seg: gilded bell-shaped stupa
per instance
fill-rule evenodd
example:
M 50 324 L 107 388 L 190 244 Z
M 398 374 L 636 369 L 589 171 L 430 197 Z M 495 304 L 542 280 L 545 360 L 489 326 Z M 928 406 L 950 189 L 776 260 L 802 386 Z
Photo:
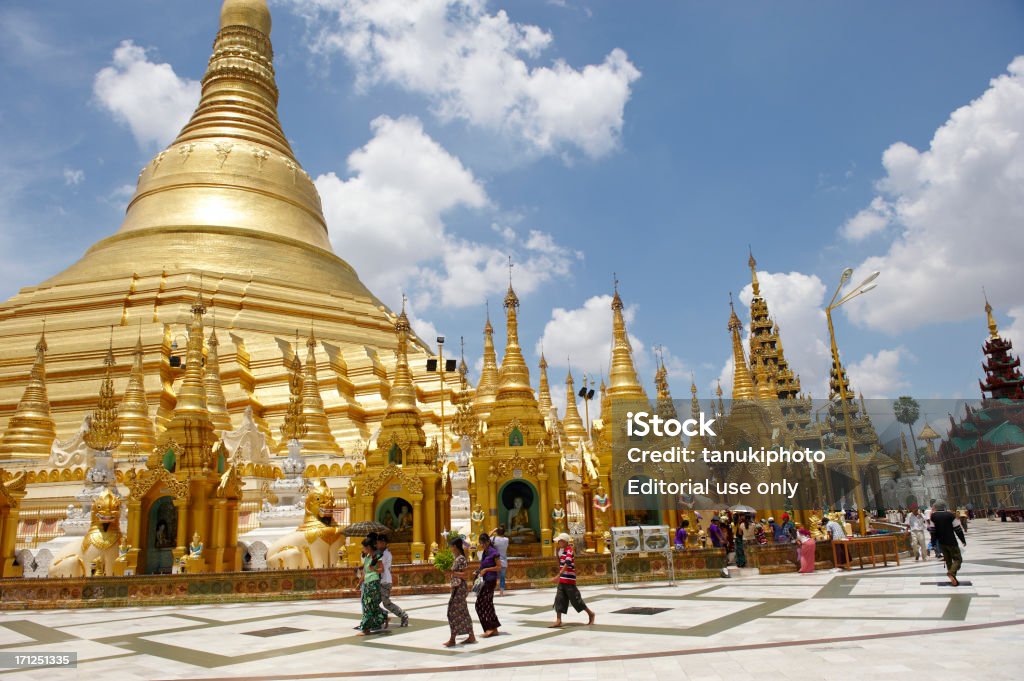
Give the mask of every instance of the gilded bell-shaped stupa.
M 0 376 L 0 432 L 6 433 L 0 458 L 46 457 L 53 437 L 73 434 L 89 411 L 103 376 L 108 327 L 115 325 L 115 347 L 127 328 L 138 326 L 147 347 L 155 348 L 146 368 L 154 374 L 141 383 L 160 428 L 168 426 L 176 402 L 189 404 L 196 386 L 182 384 L 191 365 L 178 350 L 193 318 L 189 310 L 201 290 L 217 305 L 219 338 L 234 345 L 234 353 L 222 353 L 210 381 L 220 380 L 221 390 L 207 382 L 207 409 L 217 431 L 251 405 L 257 422 L 276 434 L 288 408 L 289 339 L 314 318 L 319 341 L 329 361 L 319 369 L 320 412 L 308 425 L 325 442 L 324 451 L 356 450 L 358 441 L 369 439 L 384 415 L 388 391 L 381 378 L 394 373 L 395 317 L 361 282 L 354 269 L 333 251 L 316 187 L 293 153 L 278 116 L 269 9 L 265 0 L 224 0 L 220 21 L 196 110 L 174 141 L 144 166 L 120 228 L 96 242 L 80 260 L 40 284 L 26 287 L 0 306 L 0 342 L 6 361 Z M 49 387 L 54 424 L 50 420 L 42 374 L 32 348 L 45 317 L 50 348 Z M 437 430 L 435 415 L 448 391 L 433 390 L 421 405 L 429 435 Z M 423 367 L 428 348 L 410 332 L 410 367 Z M 436 375 L 414 374 L 414 383 L 436 382 Z

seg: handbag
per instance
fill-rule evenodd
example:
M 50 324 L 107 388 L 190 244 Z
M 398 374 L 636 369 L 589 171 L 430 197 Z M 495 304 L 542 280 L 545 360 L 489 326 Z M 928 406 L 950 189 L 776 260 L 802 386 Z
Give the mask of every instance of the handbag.
M 479 593 L 483 586 L 484 581 L 482 576 L 477 576 L 473 584 L 472 589 L 473 594 L 479 594 Z

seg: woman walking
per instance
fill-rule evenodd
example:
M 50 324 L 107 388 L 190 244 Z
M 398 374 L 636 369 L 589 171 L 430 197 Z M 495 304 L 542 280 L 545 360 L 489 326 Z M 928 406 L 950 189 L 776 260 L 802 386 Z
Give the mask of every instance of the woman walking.
M 748 529 L 748 522 L 744 514 L 738 514 L 736 526 L 734 534 L 735 536 L 735 561 L 736 567 L 741 568 L 746 567 L 746 559 L 744 547 L 746 534 Z
M 815 560 L 816 542 L 808 530 L 801 528 L 798 531 L 798 539 L 799 573 L 813 573 L 815 569 Z
M 381 607 L 380 575 L 383 570 L 383 565 L 379 560 L 376 553 L 375 538 L 367 537 L 362 543 L 362 595 L 361 599 L 362 617 L 359 627 L 360 631 L 359 636 L 365 636 L 369 633 L 375 633 L 386 626 L 386 612 Z
M 468 592 L 466 580 L 468 569 L 468 563 L 465 553 L 465 546 L 461 537 L 455 537 L 449 543 L 455 558 L 449 573 L 450 577 L 451 591 L 447 614 L 451 632 L 450 639 L 442 645 L 449 648 L 456 645 L 456 636 L 468 635 L 463 644 L 471 644 L 477 642 L 473 632 L 472 623 L 466 600 Z
M 500 553 L 493 545 L 489 536 L 485 532 L 479 536 L 479 545 L 482 553 L 480 567 L 475 574 L 482 576 L 483 582 L 477 595 L 475 606 L 476 612 L 484 633 L 482 637 L 487 638 L 497 635 L 500 625 L 493 602 L 495 588 L 501 567 L 500 563 L 501 559 Z

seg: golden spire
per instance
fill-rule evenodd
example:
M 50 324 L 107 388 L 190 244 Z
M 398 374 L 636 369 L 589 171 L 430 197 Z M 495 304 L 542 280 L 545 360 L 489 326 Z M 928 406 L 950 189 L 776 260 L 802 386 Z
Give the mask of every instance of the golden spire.
M 755 387 L 758 400 L 767 400 L 778 399 L 773 383 L 763 360 L 757 353 L 751 355 L 751 364 L 756 382 Z
M 553 407 L 547 373 L 548 364 L 545 357 L 542 349 L 539 367 L 540 371 L 539 386 L 538 395 L 539 393 L 539 406 L 542 415 L 546 417 L 551 414 L 552 407 Z
M 301 362 L 296 351 L 294 352 L 289 367 L 289 388 L 290 398 L 284 421 L 280 428 L 282 439 L 282 447 L 287 446 L 288 441 L 300 440 L 306 436 L 307 430 L 302 407 L 303 378 Z
M 208 407 L 215 432 L 226 431 L 230 432 L 233 428 L 224 393 L 220 375 L 218 348 L 219 343 L 215 325 L 208 339 L 204 381 L 206 390 Z
M 608 389 L 609 396 L 615 398 L 624 397 L 646 399 L 646 395 L 638 380 L 623 314 L 623 304 L 618 289 L 618 282 L 617 277 L 614 281 L 614 294 L 611 306 L 613 313 L 613 341 L 610 374 L 610 385 Z
M 658 345 L 655 350 L 657 356 L 656 360 L 657 368 L 655 376 L 655 384 L 657 392 L 657 399 L 660 401 L 667 400 L 671 401 L 671 397 L 667 379 L 668 373 L 663 360 L 662 348 Z
M 510 281 L 509 287 L 504 302 L 506 313 L 506 327 L 507 337 L 505 351 L 498 374 L 498 387 L 496 401 L 512 394 L 528 395 L 533 399 L 533 391 L 530 385 L 529 372 L 519 344 L 517 314 L 519 307 L 519 301 Z
M 721 385 L 720 378 L 717 382 L 716 394 L 718 401 L 718 414 L 724 416 L 725 411 L 724 408 L 723 395 L 723 391 Z
M 748 248 L 749 254 L 748 265 L 751 270 L 753 294 L 755 297 L 760 296 L 760 292 L 759 281 L 758 282 L 756 267 L 757 263 L 752 253 L 752 249 Z
M 328 452 L 338 454 L 342 453 L 332 433 L 320 393 L 317 371 L 317 362 L 315 352 L 317 342 L 311 326 L 310 335 L 307 341 L 307 358 L 304 368 L 302 394 L 303 413 L 307 429 L 306 436 L 301 440 L 307 452 L 322 453 Z
M 493 340 L 493 329 L 489 315 L 489 305 L 484 330 L 484 341 L 483 364 L 480 379 L 476 390 L 475 405 L 478 409 L 486 408 L 494 402 L 498 384 L 498 376 L 499 372 Z
M 732 396 L 734 400 L 750 400 L 755 399 L 755 393 L 750 371 L 745 358 L 740 335 L 742 324 L 735 312 L 731 294 L 730 295 L 730 308 L 731 312 L 728 327 L 731 334 L 734 364 L 734 373 L 733 392 Z
M 985 310 L 987 317 L 988 327 L 990 335 L 990 339 L 996 339 L 1000 338 L 998 331 L 998 326 L 993 314 L 993 309 L 987 298 L 987 294 L 985 294 Z
M 405 299 L 403 295 L 403 305 L 402 310 L 395 323 L 395 329 L 398 340 L 397 359 L 395 373 L 390 392 L 387 409 L 388 413 L 407 412 L 419 413 L 416 402 L 416 393 L 408 361 L 407 349 L 410 324 L 405 311 Z
M 563 426 L 566 434 L 574 444 L 585 437 L 587 433 L 578 410 L 574 382 L 570 367 L 566 379 L 566 405 L 565 416 L 563 419 Z
M 694 378 L 691 373 L 691 418 L 698 421 L 700 420 L 701 410 L 697 396 L 698 392 Z M 689 438 L 688 447 L 694 451 L 700 451 L 708 445 L 704 437 L 699 433 Z
M 97 408 L 93 413 L 89 428 L 84 435 L 84 442 L 92 449 L 98 452 L 110 452 L 116 449 L 121 443 L 123 437 L 118 425 L 118 416 L 111 370 L 115 363 L 112 348 L 112 341 L 113 327 L 111 327 L 111 338 L 107 354 L 104 361 L 105 371 L 101 384 Z
M 207 311 L 200 291 L 191 309 L 192 317 L 188 334 L 185 375 L 177 395 L 177 401 L 172 418 L 161 439 L 162 442 L 173 441 L 183 448 L 184 452 L 178 465 L 185 470 L 216 469 L 212 457 L 212 448 L 216 440 L 208 408 L 204 376 L 203 353 L 203 316 Z
M 46 386 L 45 355 L 48 348 L 45 337 L 45 327 L 36 346 L 36 359 L 30 371 L 28 383 L 16 410 L 10 419 L 0 445 L 0 452 L 5 458 L 36 457 L 45 458 L 49 456 L 52 443 L 56 438 L 55 424 L 51 416 Z
M 138 445 L 140 452 L 150 452 L 155 445 L 155 430 L 151 419 L 145 390 L 144 353 L 140 328 L 139 336 L 135 348 L 133 365 L 125 392 L 118 411 L 118 420 L 120 429 L 123 435 L 122 452 L 130 451 L 131 445 Z

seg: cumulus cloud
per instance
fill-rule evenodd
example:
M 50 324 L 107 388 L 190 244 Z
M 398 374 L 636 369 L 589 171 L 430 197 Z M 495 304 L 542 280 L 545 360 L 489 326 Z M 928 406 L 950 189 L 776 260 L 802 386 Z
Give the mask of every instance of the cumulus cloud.
M 842 236 L 851 241 L 859 241 L 883 230 L 890 224 L 893 216 L 893 209 L 882 197 L 875 197 L 868 208 L 863 209 L 845 223 L 841 229 Z
M 859 361 L 848 366 L 847 373 L 853 389 L 868 399 L 877 398 L 888 398 L 895 397 L 897 392 L 910 386 L 900 371 L 900 365 L 902 360 L 908 357 L 907 349 L 901 347 L 890 349 L 884 349 L 872 354 L 867 355 Z
M 1024 178 L 1024 56 L 1019 56 L 1009 65 L 1007 73 L 994 78 L 981 96 L 955 111 L 935 133 L 927 150 L 921 151 L 899 141 L 885 150 L 882 160 L 886 175 L 878 184 L 879 192 L 856 225 L 846 224 L 841 232 L 853 239 L 879 230 L 883 218 L 889 218 L 899 231 L 883 254 L 867 258 L 858 269 L 856 277 L 880 269 L 879 292 L 851 302 L 848 311 L 854 321 L 894 333 L 929 323 L 976 318 L 982 304 L 980 292 L 983 285 L 992 297 L 1015 301 L 1020 295 L 1020 255 L 1024 250 L 1024 192 L 1020 191 Z
M 459 208 L 482 213 L 495 210 L 482 183 L 455 157 L 424 132 L 421 122 L 414 117 L 391 118 L 383 115 L 372 122 L 373 139 L 348 157 L 347 166 L 350 175 L 346 180 L 331 172 L 316 179 L 335 250 L 352 264 L 372 289 L 392 306 L 398 302 L 402 290 L 408 291 L 419 309 L 434 304 L 459 307 L 481 304 L 487 295 L 504 294 L 508 280 L 508 256 L 514 257 L 516 290 L 527 295 L 543 283 L 568 274 L 572 261 L 580 255 L 558 245 L 550 235 L 534 229 L 521 239 L 513 227 L 504 226 L 480 233 L 494 240 L 487 242 L 470 240 L 453 235 L 445 223 L 446 214 Z
M 1018 355 L 1024 354 L 1024 306 L 1017 306 L 1008 310 L 1007 314 L 1012 320 L 1011 324 L 1007 327 L 1000 329 L 1000 335 L 1010 340 L 1013 344 L 1015 350 Z
M 486 0 L 287 0 L 307 21 L 312 34 L 311 49 L 322 55 L 340 53 L 357 69 L 357 85 L 364 89 L 381 82 L 426 96 L 440 120 L 458 120 L 526 142 L 534 152 L 544 154 L 576 149 L 593 158 L 604 156 L 617 147 L 623 126 L 624 108 L 631 95 L 631 86 L 641 75 L 622 49 L 613 49 L 600 64 L 591 64 L 578 69 L 559 59 L 543 66 L 531 66 L 553 43 L 553 36 L 538 26 L 513 22 L 503 9 L 490 14 Z
M 112 65 L 99 70 L 94 80 L 93 91 L 96 100 L 120 122 L 128 126 L 140 147 L 146 148 L 163 147 L 170 143 L 188 120 L 199 100 L 201 87 L 199 82 L 177 76 L 172 67 L 166 63 L 155 63 L 150 60 L 145 49 L 136 45 L 130 40 L 125 40 L 113 52 Z

